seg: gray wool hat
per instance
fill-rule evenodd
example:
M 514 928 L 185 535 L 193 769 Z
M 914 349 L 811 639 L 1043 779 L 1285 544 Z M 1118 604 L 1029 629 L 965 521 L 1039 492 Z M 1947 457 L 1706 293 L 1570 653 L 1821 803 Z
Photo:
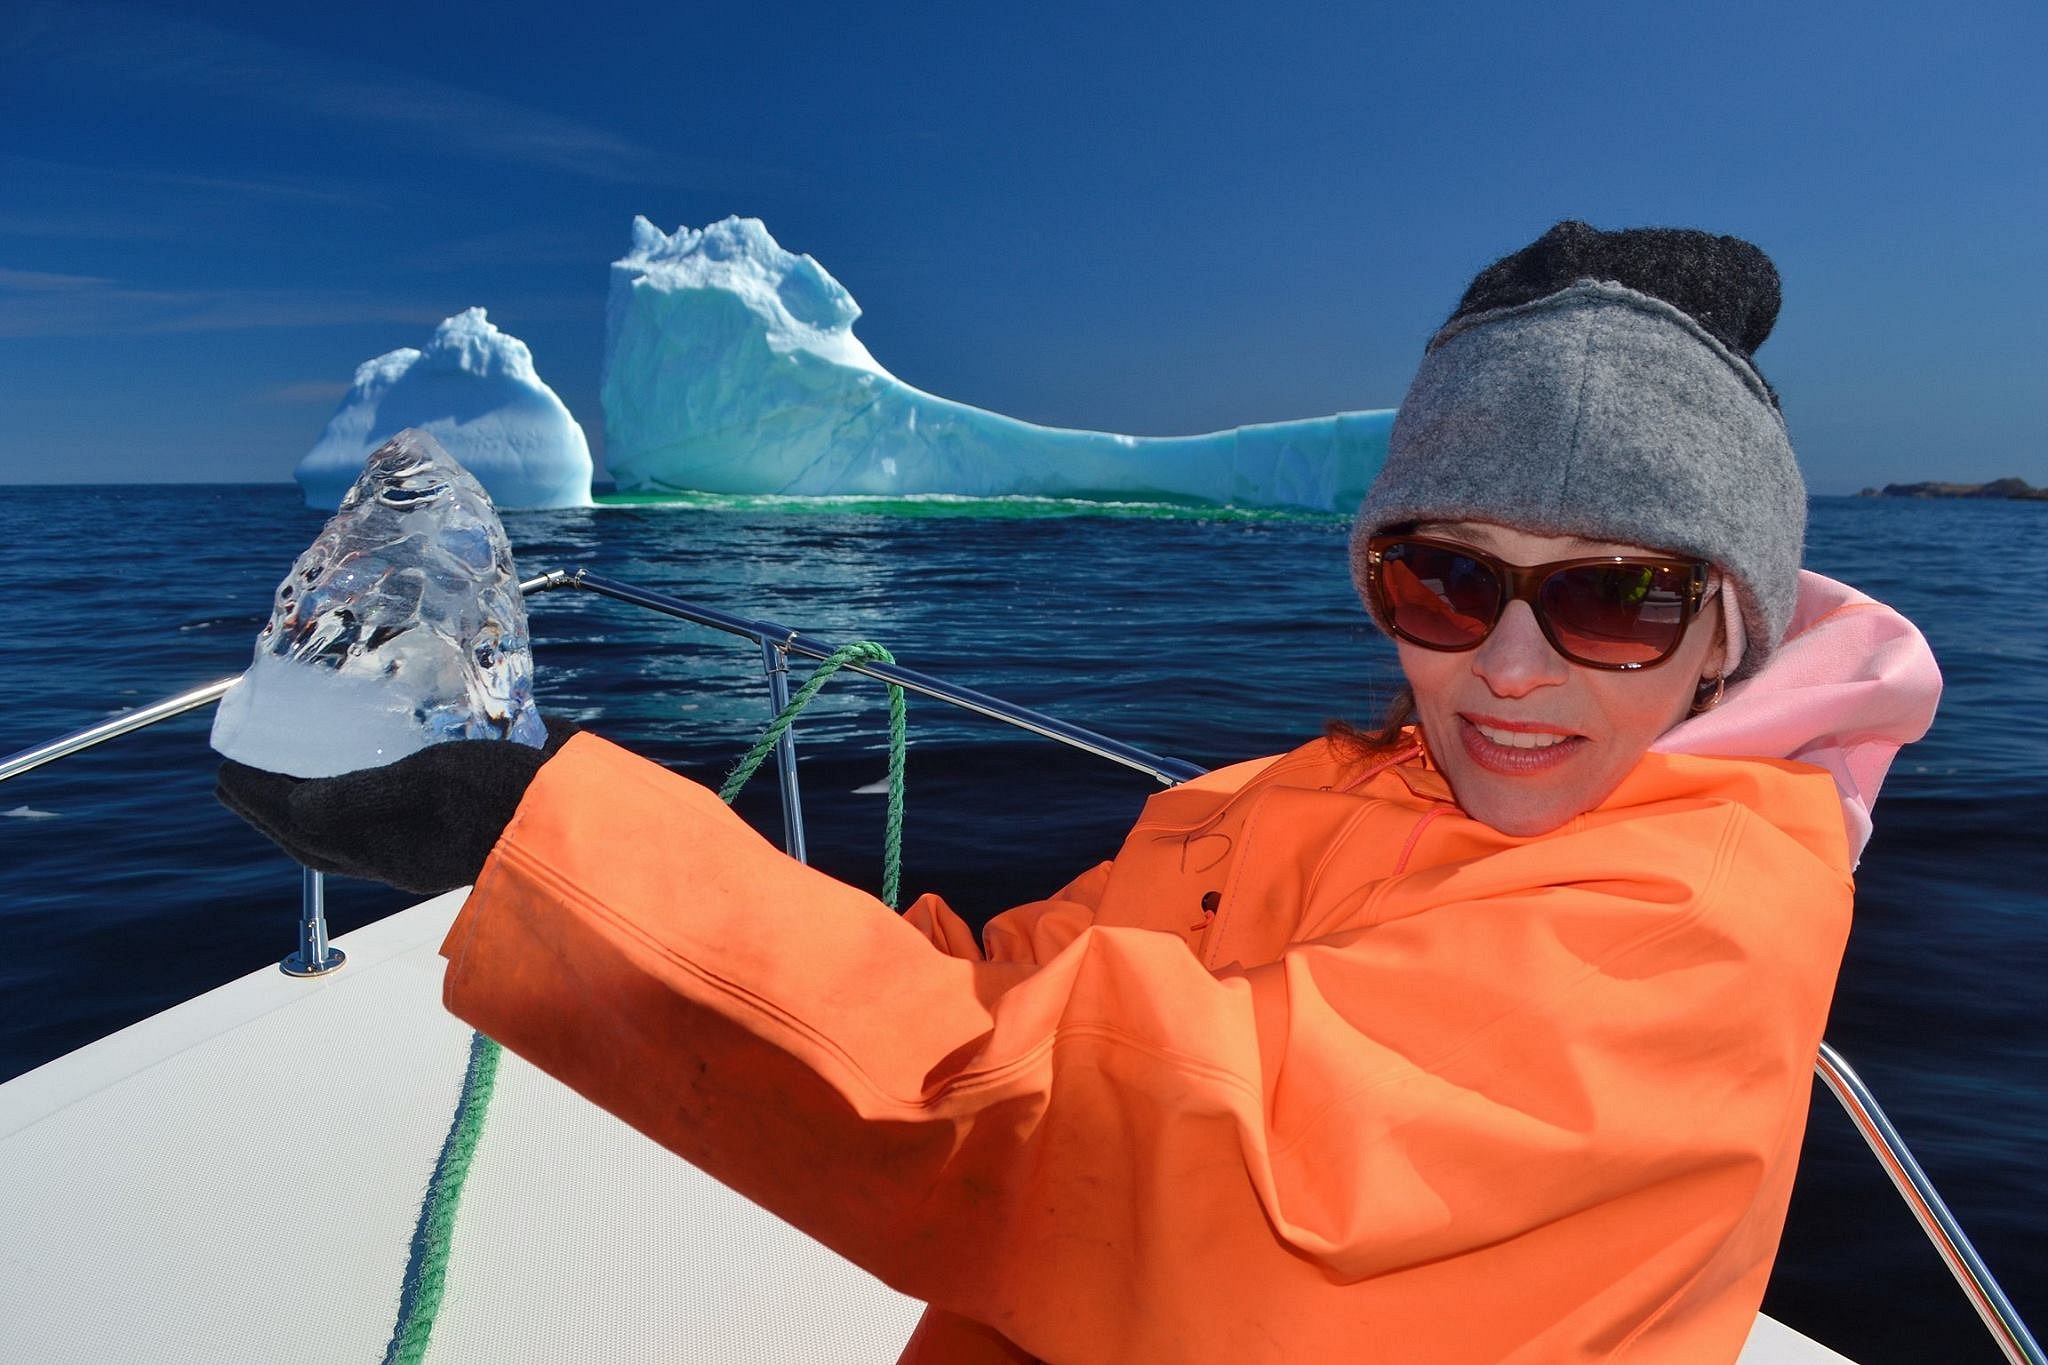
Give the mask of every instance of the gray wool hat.
M 1454 316 L 1434 337 L 1393 424 L 1386 463 L 1359 509 L 1351 545 L 1354 582 L 1381 630 L 1387 629 L 1366 589 L 1366 541 L 1388 528 L 1424 521 L 1483 520 L 1548 535 L 1574 535 L 1698 556 L 1719 567 L 1740 608 L 1744 650 L 1730 681 L 1762 668 L 1789 625 L 1795 603 L 1806 515 L 1806 491 L 1773 393 L 1752 364 L 1679 307 L 1617 283 L 1585 278 L 1532 301 Z

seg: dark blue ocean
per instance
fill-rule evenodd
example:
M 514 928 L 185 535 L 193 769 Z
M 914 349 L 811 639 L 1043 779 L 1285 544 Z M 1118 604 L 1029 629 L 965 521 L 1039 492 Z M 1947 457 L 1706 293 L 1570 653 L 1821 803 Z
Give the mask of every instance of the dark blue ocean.
M 574 565 L 838 639 L 879 640 L 905 663 L 1208 766 L 1293 746 L 1334 717 L 1373 719 L 1398 680 L 1392 652 L 1370 629 L 1347 583 L 1344 525 L 1332 519 L 1129 510 L 1107 516 L 1037 503 L 839 507 L 627 506 L 505 516 L 522 572 Z M 1815 499 L 1807 563 L 1893 603 L 1925 629 L 1949 684 L 1935 730 L 1894 767 L 1859 878 L 1858 916 L 1828 1034 L 1871 1083 L 2039 1335 L 2048 1323 L 2048 606 L 2048 504 Z M 0 784 L 0 1080 L 279 957 L 293 947 L 298 870 L 213 802 L 208 711 L 162 725 Z M 244 668 L 277 580 L 323 521 L 290 486 L 0 487 L 0 756 Z M 913 698 L 904 886 L 941 891 L 973 918 L 1045 893 L 1116 847 L 1150 780 Z M 1863 1362 L 1997 1361 L 1986 1336 L 1832 1100 L 1819 1094 L 1770 1311 Z M 752 646 L 585 594 L 557 593 L 530 601 L 542 706 L 707 781 L 723 775 L 770 714 Z M 879 686 L 847 675 L 830 685 L 799 730 L 813 862 L 872 888 L 880 877 L 882 798 L 855 792 L 883 775 L 884 697 Z M 400 908 L 407 897 L 337 878 L 328 893 L 337 934 Z M 778 821 L 771 764 L 741 808 L 772 835 Z

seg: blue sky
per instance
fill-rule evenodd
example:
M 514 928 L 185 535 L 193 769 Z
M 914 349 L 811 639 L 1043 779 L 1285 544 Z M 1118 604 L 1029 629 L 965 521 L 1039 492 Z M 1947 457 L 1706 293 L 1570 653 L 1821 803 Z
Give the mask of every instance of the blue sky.
M 885 366 L 918 387 L 1035 421 L 1163 435 L 1397 403 L 1429 334 L 1477 269 L 1569 215 L 1606 227 L 1677 223 L 1751 237 L 1779 262 L 1787 297 L 1776 335 L 1761 351 L 1815 492 L 1921 477 L 2048 479 L 2048 258 L 2040 240 L 2048 215 L 2048 10 L 2038 4 L 1396 5 L 667 5 L 87 5 L 11 0 L 0 33 L 0 482 L 283 480 L 317 436 L 355 366 L 474 303 L 522 339 L 602 452 L 598 386 L 606 273 L 638 212 L 668 229 L 740 213 L 762 217 L 784 246 L 816 256 L 867 310 L 856 331 Z

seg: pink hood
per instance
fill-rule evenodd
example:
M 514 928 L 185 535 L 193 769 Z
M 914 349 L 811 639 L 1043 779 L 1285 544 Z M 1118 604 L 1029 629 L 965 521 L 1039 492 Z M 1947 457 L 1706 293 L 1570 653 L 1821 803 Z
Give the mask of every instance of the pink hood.
M 1841 583 L 1802 570 L 1796 608 L 1787 634 L 1770 663 L 1754 676 L 1730 687 L 1719 707 L 1674 726 L 1651 747 L 1658 751 L 1699 755 L 1785 758 L 1817 765 L 1832 773 L 1840 794 L 1853 864 L 1859 859 L 1872 829 L 1870 809 L 1898 747 L 1926 734 L 1942 687 L 1938 666 L 1919 629 L 1893 609 Z

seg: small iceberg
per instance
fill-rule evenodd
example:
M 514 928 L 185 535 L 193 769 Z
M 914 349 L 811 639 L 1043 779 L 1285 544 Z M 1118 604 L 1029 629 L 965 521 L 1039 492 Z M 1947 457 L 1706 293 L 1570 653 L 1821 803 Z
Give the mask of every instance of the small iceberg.
M 698 231 L 684 226 L 671 235 L 637 216 L 628 254 L 612 264 L 602 388 L 607 468 L 622 492 L 885 498 L 936 495 L 1159 501 L 1350 512 L 1384 462 L 1393 410 L 1360 411 L 1182 437 L 1143 437 L 1038 426 L 926 393 L 891 375 L 852 333 L 862 309 L 815 259 L 783 250 L 758 219 L 731 217 Z
M 428 434 L 408 428 L 374 451 L 334 515 L 292 566 L 274 593 L 272 613 L 256 639 L 251 666 L 221 698 L 210 736 L 214 750 L 244 764 L 301 778 L 327 777 L 394 761 L 432 744 L 457 739 L 508 739 L 541 748 L 547 733 L 532 699 L 529 628 L 510 544 L 484 488 Z
M 363 471 L 366 457 L 400 431 L 414 427 L 429 434 L 481 483 L 499 510 L 589 506 L 593 465 L 585 433 L 558 396 L 538 377 L 528 345 L 491 324 L 483 307 L 472 307 L 440 323 L 425 349 L 399 348 L 359 365 L 352 387 L 311 450 L 294 470 L 309 506 L 333 511 Z

